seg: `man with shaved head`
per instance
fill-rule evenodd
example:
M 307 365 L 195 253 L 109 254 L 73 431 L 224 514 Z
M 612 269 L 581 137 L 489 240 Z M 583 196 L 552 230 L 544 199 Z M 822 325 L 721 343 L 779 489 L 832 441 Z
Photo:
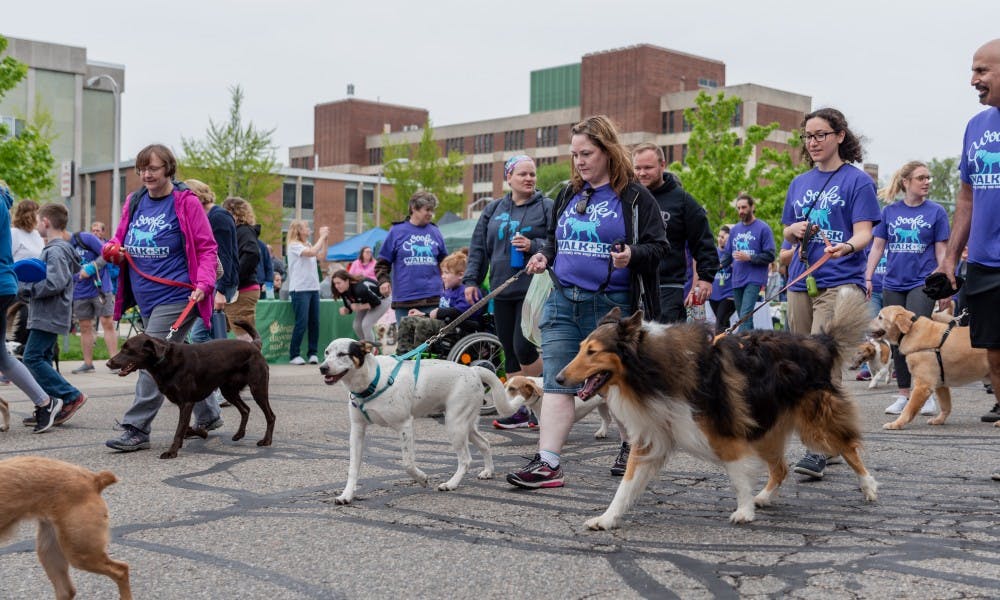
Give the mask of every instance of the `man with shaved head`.
M 965 132 L 960 160 L 961 187 L 957 197 L 953 226 L 945 257 L 938 269 L 954 284 L 955 264 L 964 247 L 968 246 L 968 261 L 966 287 L 967 306 L 970 317 L 970 331 L 973 348 L 986 348 L 994 392 L 1000 393 L 1000 312 L 996 308 L 1000 303 L 1000 180 L 1000 39 L 995 39 L 980 47 L 973 56 L 971 84 L 978 94 L 980 103 L 988 107 L 970 119 Z M 1000 481 L 1000 471 L 991 475 L 994 480 Z M 1000 404 L 993 409 L 1000 414 Z

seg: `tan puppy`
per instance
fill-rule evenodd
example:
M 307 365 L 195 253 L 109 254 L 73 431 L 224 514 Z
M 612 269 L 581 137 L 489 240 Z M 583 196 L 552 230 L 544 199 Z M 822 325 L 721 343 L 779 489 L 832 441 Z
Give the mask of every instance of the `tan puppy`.
M 121 599 L 131 600 L 128 564 L 108 557 L 109 531 L 108 507 L 99 493 L 118 479 L 109 470 L 96 473 L 69 463 L 41 457 L 24 456 L 0 460 L 0 539 L 10 535 L 20 521 L 30 519 L 38 521 L 37 544 L 36 548 L 40 562 L 53 585 L 57 599 L 69 599 L 75 596 L 76 591 L 69 574 L 69 566 L 105 575 L 116 581 Z
M 515 409 L 521 405 L 525 405 L 537 415 L 541 412 L 543 391 L 541 378 L 522 376 L 510 377 L 505 386 L 507 395 Z M 574 397 L 575 410 L 574 423 L 578 421 L 597 408 L 603 422 L 599 428 L 593 436 L 598 439 L 606 439 L 611 419 L 611 415 L 606 403 L 602 397 L 598 396 L 584 401 Z
M 882 426 L 886 429 L 901 429 L 913 420 L 932 392 L 936 394 L 941 413 L 927 421 L 931 425 L 942 425 L 952 410 L 950 386 L 967 384 L 977 381 L 988 381 L 989 369 L 986 349 L 971 348 L 969 327 L 954 327 L 945 339 L 948 325 L 926 317 L 914 318 L 914 313 L 900 306 L 890 306 L 882 309 L 871 325 L 873 334 L 883 333 L 886 339 L 897 344 L 904 355 L 912 377 L 912 390 L 907 405 L 896 420 Z M 936 352 L 940 348 L 940 365 Z
M 867 361 L 872 375 L 868 388 L 873 390 L 882 379 L 886 385 L 890 383 L 893 363 L 891 346 L 885 339 L 873 338 L 865 341 L 858 348 L 852 360 L 851 368 L 856 369 Z

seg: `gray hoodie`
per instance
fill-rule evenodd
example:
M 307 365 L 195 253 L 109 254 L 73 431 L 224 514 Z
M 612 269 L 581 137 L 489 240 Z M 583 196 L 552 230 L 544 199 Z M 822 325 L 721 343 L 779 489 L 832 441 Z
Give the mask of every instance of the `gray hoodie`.
M 40 257 L 46 264 L 46 278 L 40 281 L 23 285 L 23 294 L 28 295 L 28 328 L 63 335 L 68 334 L 72 322 L 73 306 L 74 274 L 78 273 L 81 267 L 78 255 L 70 243 L 61 239 L 56 239 L 47 243 Z

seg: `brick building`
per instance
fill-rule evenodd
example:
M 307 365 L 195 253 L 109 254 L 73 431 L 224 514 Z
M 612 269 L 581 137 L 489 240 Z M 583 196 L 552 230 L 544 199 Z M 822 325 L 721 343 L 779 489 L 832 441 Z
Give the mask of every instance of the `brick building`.
M 434 135 L 444 155 L 454 150 L 464 155 L 466 168 L 462 185 L 470 216 L 485 202 L 504 193 L 502 165 L 513 154 L 526 153 L 541 165 L 569 160 L 570 127 L 587 115 L 606 114 L 617 123 L 624 143 L 633 144 L 650 141 L 662 147 L 668 161 L 684 159 L 691 128 L 684 118 L 684 109 L 694 107 L 699 90 L 739 96 L 743 101 L 733 125 L 737 132 L 753 124 L 779 123 L 779 127 L 763 145 L 784 150 L 803 116 L 811 110 L 811 97 L 750 83 L 727 87 L 724 62 L 647 44 L 587 54 L 577 63 L 532 71 L 530 114 L 435 127 Z M 380 175 L 384 142 L 417 144 L 429 112 L 423 109 L 379 103 L 351 98 L 315 106 L 314 144 L 289 149 L 290 164 L 315 169 Z

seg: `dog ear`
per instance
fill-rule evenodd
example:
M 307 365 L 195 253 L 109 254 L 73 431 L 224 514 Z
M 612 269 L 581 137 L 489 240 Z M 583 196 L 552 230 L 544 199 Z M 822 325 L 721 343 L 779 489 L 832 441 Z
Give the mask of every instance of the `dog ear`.
M 619 321 L 619 335 L 622 340 L 633 345 L 637 345 L 642 331 L 642 326 L 643 314 L 642 310 L 638 310 L 630 316 Z M 613 310 L 618 310 L 617 307 Z
M 621 311 L 619 307 L 615 306 L 598 322 L 598 326 L 609 323 L 617 323 L 621 318 Z
M 895 316 L 893 317 L 892 321 L 902 334 L 906 334 L 910 332 L 912 325 L 911 318 L 904 313 L 906 312 L 901 310 L 896 312 Z
M 350 342 L 348 353 L 354 363 L 359 367 L 363 365 L 370 346 L 367 342 L 355 342 Z M 368 347 L 365 347 L 367 343 Z
M 158 361 L 163 359 L 166 355 L 169 348 L 169 343 L 164 340 L 147 335 L 146 339 L 143 342 L 143 350 L 149 354 Z
M 366 341 L 362 341 L 364 342 L 360 342 L 362 346 L 363 353 L 373 353 L 373 350 L 375 350 L 376 346 L 370 342 Z

